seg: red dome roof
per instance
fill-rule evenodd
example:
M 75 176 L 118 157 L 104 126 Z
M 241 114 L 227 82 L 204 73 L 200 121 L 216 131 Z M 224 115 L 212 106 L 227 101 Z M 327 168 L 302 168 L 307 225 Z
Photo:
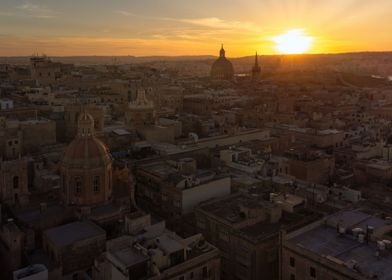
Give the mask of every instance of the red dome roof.
M 112 159 L 108 149 L 105 144 L 95 137 L 92 136 L 88 137 L 76 137 L 70 144 L 66 150 L 62 163 L 63 167 L 72 168 L 96 168 L 105 167 L 112 162 Z
M 68 168 L 82 169 L 91 168 L 98 168 L 105 167 L 112 163 L 112 159 L 110 153 L 106 145 L 94 136 L 94 121 L 92 117 L 85 112 L 80 115 L 78 122 L 78 134 L 74 140 L 70 144 L 67 148 L 62 162 L 62 166 Z

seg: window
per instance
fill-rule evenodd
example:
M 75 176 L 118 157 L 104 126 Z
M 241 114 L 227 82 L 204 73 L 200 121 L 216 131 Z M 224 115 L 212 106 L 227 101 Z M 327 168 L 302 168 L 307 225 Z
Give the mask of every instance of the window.
M 295 280 L 296 279 L 294 274 L 290 274 L 290 280 Z
M 14 176 L 13 179 L 13 187 L 14 189 L 18 189 L 19 187 L 19 177 L 18 176 Z
M 79 196 L 81 194 L 82 190 L 82 181 L 81 177 L 77 176 L 79 177 L 75 177 L 75 194 Z
M 220 229 L 219 232 L 219 238 L 224 241 L 228 242 L 229 240 L 229 235 L 228 231 L 224 229 Z
M 100 178 L 99 176 L 95 176 L 93 182 L 93 187 L 94 193 L 98 193 L 100 190 Z
M 207 267 L 205 266 L 204 265 L 202 272 L 203 278 L 206 278 L 208 275 Z
M 290 265 L 291 267 L 295 267 L 295 259 L 292 257 L 290 257 Z
M 194 272 L 192 272 L 194 271 L 190 272 L 190 279 L 193 279 L 194 277 Z
M 310 271 L 308 272 L 310 272 L 310 276 L 313 278 L 316 278 L 316 271 L 314 267 L 310 267 Z

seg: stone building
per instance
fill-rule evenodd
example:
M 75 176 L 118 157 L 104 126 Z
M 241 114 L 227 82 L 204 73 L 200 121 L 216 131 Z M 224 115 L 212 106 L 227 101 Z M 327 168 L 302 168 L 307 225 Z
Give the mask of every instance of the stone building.
M 125 113 L 125 123 L 129 126 L 137 129 L 142 128 L 146 126 L 154 125 L 156 120 L 155 119 L 155 111 L 153 102 L 147 99 L 145 89 L 138 89 L 137 96 L 135 100 L 130 102 L 127 107 Z
M 191 158 L 183 158 L 178 160 L 158 161 L 144 164 L 138 167 L 136 171 L 136 196 L 139 204 L 164 217 L 168 223 L 172 224 L 177 227 L 176 230 L 179 231 L 178 227 L 183 224 L 177 221 L 184 216 L 193 212 L 194 208 L 199 203 L 215 197 L 222 197 L 230 194 L 231 190 L 231 181 L 229 175 L 220 175 L 210 170 L 206 170 L 198 169 L 195 160 Z
M 139 280 L 179 280 L 191 279 L 200 280 L 220 280 L 220 262 L 219 251 L 212 245 L 205 241 L 202 235 L 198 234 L 185 238 L 180 237 L 177 234 L 166 229 L 165 222 L 160 222 L 152 225 L 150 215 L 144 215 L 140 213 L 141 215 L 129 217 L 131 225 L 132 232 L 126 232 L 130 235 L 121 236 L 107 242 L 107 252 L 96 258 L 93 269 L 93 280 L 126 280 L 130 279 Z
M 106 234 L 103 229 L 91 222 L 79 222 L 79 221 L 46 230 L 43 234 L 43 247 L 45 252 L 56 267 L 60 267 L 62 271 L 62 275 L 68 275 L 76 272 L 80 270 L 88 270 L 93 264 L 95 257 L 105 250 Z
M 373 279 L 386 280 L 392 278 L 391 235 L 391 226 L 387 220 L 356 210 L 348 210 L 339 212 L 291 233 L 282 232 L 281 245 L 281 253 L 280 272 L 282 280 L 310 279 L 327 280 L 350 280 L 354 279 L 358 280 Z
M 0 268 L 1 266 L 0 275 L 0 279 L 9 279 L 13 271 L 19 268 L 22 264 L 23 258 L 23 254 L 25 235 L 12 219 L 9 220 L 2 224 L 1 217 L 0 218 Z
M 39 84 L 44 85 L 51 85 L 55 83 L 56 81 L 60 76 L 61 68 L 60 70 L 60 65 L 61 64 L 52 62 L 48 57 L 44 56 L 34 56 L 30 58 L 30 65 L 31 77 L 32 79 L 37 81 Z
M 298 179 L 314 183 L 328 183 L 328 182 L 335 171 L 335 157 L 331 155 L 327 154 L 322 151 L 318 150 L 313 150 L 309 149 L 291 149 L 285 152 L 285 156 L 288 160 L 288 174 Z
M 233 279 L 254 280 L 266 279 L 273 280 L 278 279 L 279 256 L 278 252 L 279 244 L 279 232 L 281 227 L 285 227 L 290 231 L 305 225 L 315 220 L 319 216 L 306 210 L 304 199 L 293 195 L 275 197 L 271 195 L 271 199 L 266 199 L 270 194 L 264 190 L 252 188 L 250 192 L 237 194 L 203 203 L 195 210 L 197 230 L 205 236 L 206 240 L 221 250 L 221 278 L 229 280 Z
M 10 205 L 23 205 L 27 203 L 29 194 L 28 185 L 28 162 L 26 158 L 18 158 L 16 159 L 8 160 L 4 160 L 0 159 L 0 201 L 1 201 Z
M 89 206 L 103 204 L 109 201 L 112 195 L 112 159 L 107 146 L 95 137 L 94 120 L 92 116 L 85 112 L 80 115 L 78 122 L 78 132 L 75 138 L 66 149 L 61 165 L 60 169 L 64 200 L 66 204 L 70 205 Z

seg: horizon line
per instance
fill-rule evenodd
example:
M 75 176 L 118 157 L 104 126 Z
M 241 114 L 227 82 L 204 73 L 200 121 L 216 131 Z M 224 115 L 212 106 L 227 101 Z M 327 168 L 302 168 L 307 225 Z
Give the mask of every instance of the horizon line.
M 96 55 L 92 54 L 88 55 L 79 54 L 75 55 L 50 55 L 42 53 L 37 56 L 57 57 L 59 58 L 76 57 L 123 57 L 144 58 L 165 57 L 169 58 L 184 57 L 190 57 L 188 58 L 197 57 L 220 57 L 216 55 L 207 54 L 191 55 L 183 54 L 185 55 L 144 55 L 140 56 L 128 54 L 129 55 Z M 392 50 L 378 51 L 367 51 L 362 51 L 335 52 L 313 53 L 291 54 L 258 54 L 258 56 L 303 56 L 324 55 L 341 55 L 350 54 L 373 53 L 392 53 Z M 25 58 L 32 57 L 38 53 L 34 53 L 30 55 L 14 55 L 10 56 L 4 55 L 0 55 L 1 58 Z M 251 55 L 226 57 L 234 59 L 238 58 L 254 57 L 254 54 Z

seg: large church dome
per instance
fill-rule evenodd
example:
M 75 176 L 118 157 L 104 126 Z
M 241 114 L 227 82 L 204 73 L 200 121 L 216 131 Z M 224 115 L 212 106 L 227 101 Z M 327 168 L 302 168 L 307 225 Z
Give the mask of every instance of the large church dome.
M 219 58 L 213 63 L 211 70 L 211 77 L 212 79 L 221 80 L 230 80 L 233 78 L 234 72 L 233 66 L 231 62 L 225 57 L 225 51 L 222 45 Z
M 70 168 L 91 168 L 104 167 L 111 163 L 111 157 L 108 149 L 104 143 L 94 136 L 94 121 L 91 115 L 86 113 L 82 113 L 78 121 L 78 132 L 77 136 L 70 144 L 67 148 L 62 161 L 62 166 Z
M 63 193 L 67 204 L 87 205 L 94 204 L 98 204 L 107 201 L 111 197 L 112 189 L 112 158 L 105 144 L 95 137 L 94 128 L 94 121 L 91 115 L 83 111 L 78 120 L 78 132 L 76 137 L 67 148 L 63 157 L 60 170 L 62 178 Z

